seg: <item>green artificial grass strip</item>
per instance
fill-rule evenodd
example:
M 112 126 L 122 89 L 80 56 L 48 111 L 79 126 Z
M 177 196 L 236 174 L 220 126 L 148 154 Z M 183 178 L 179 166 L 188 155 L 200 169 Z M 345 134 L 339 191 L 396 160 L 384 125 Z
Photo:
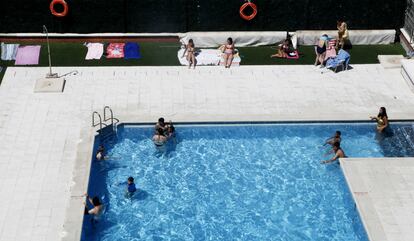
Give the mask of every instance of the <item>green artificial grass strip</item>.
M 166 42 L 145 42 L 139 43 L 142 59 L 107 59 L 103 57 L 99 60 L 85 60 L 87 49 L 82 43 L 76 42 L 65 42 L 63 43 L 53 42 L 50 44 L 52 56 L 52 66 L 180 66 L 179 62 L 177 58 L 177 52 L 180 47 L 180 43 Z M 258 47 L 238 47 L 242 60 L 241 65 L 301 65 L 314 64 L 315 58 L 314 46 L 300 46 L 298 50 L 300 54 L 299 60 L 291 59 L 270 58 L 270 55 L 276 53 L 277 49 L 276 46 L 262 46 Z M 403 47 L 399 44 L 392 44 L 388 45 L 361 45 L 355 46 L 349 51 L 351 55 L 351 64 L 369 64 L 378 63 L 377 55 L 406 55 Z M 27 45 L 38 44 L 42 45 L 40 56 L 39 66 L 48 66 L 47 46 L 46 43 L 31 42 L 33 43 L 24 42 L 23 45 Z M 14 61 L 0 61 L 0 66 L 4 67 L 0 74 L 0 84 L 5 72 L 5 67 L 10 66 L 14 66 Z
M 299 46 L 298 50 L 301 57 L 298 60 L 292 59 L 270 58 L 271 55 L 277 52 L 276 46 L 263 46 L 261 47 L 242 47 L 238 49 L 242 58 L 241 64 L 246 65 L 293 65 L 314 64 L 315 60 L 315 55 L 314 46 Z M 349 52 L 351 56 L 350 64 L 372 64 L 379 63 L 377 57 L 379 55 L 405 55 L 405 52 L 403 48 L 400 44 L 393 44 L 389 45 L 362 45 L 354 46 Z

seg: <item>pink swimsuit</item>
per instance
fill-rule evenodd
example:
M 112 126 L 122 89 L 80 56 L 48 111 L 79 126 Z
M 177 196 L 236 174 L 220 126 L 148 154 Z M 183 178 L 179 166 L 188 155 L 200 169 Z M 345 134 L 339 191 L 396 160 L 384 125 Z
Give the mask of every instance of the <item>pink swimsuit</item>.
M 227 45 L 225 46 L 226 48 L 224 52 L 226 54 L 233 54 L 233 46 L 231 45 Z

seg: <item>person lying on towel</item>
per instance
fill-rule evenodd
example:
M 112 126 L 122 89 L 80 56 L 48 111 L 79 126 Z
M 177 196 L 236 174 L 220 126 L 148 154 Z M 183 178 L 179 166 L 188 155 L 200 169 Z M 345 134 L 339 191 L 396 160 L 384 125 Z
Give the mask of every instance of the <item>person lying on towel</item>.
M 289 39 L 285 39 L 282 44 L 280 44 L 276 47 L 278 47 L 278 51 L 277 53 L 270 56 L 271 58 L 275 57 L 280 58 L 286 58 L 293 57 L 297 54 L 296 53 L 293 47 L 292 41 Z

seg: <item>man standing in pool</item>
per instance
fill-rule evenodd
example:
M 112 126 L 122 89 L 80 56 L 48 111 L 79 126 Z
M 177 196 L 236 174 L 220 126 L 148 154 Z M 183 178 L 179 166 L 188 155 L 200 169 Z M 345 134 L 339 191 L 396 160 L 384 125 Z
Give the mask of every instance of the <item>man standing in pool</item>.
M 339 142 L 335 142 L 333 145 L 333 152 L 335 153 L 333 157 L 331 159 L 327 160 L 321 161 L 322 164 L 325 164 L 333 162 L 339 159 L 340 158 L 345 158 L 347 157 L 341 147 Z
M 158 119 L 158 121 L 155 126 L 155 132 L 159 131 L 159 129 L 163 129 L 162 130 L 167 137 L 169 137 L 173 135 L 175 131 L 175 129 L 173 125 L 171 119 L 169 123 L 170 124 L 166 124 L 164 118 L 162 118 L 162 117 Z
M 167 131 L 168 127 L 168 126 L 165 122 L 164 117 L 163 119 L 162 117 L 158 119 L 158 121 L 155 126 L 155 131 L 156 131 L 161 128 L 164 132 Z

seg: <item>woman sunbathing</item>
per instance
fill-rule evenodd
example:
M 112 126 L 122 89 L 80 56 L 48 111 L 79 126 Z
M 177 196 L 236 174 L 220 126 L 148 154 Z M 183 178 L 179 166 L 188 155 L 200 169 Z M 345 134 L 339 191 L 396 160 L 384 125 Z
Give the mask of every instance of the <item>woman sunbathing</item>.
M 278 53 L 271 55 L 271 57 L 285 58 L 289 57 L 289 54 L 293 52 L 293 47 L 291 41 L 289 39 L 285 39 L 283 43 L 278 46 Z

